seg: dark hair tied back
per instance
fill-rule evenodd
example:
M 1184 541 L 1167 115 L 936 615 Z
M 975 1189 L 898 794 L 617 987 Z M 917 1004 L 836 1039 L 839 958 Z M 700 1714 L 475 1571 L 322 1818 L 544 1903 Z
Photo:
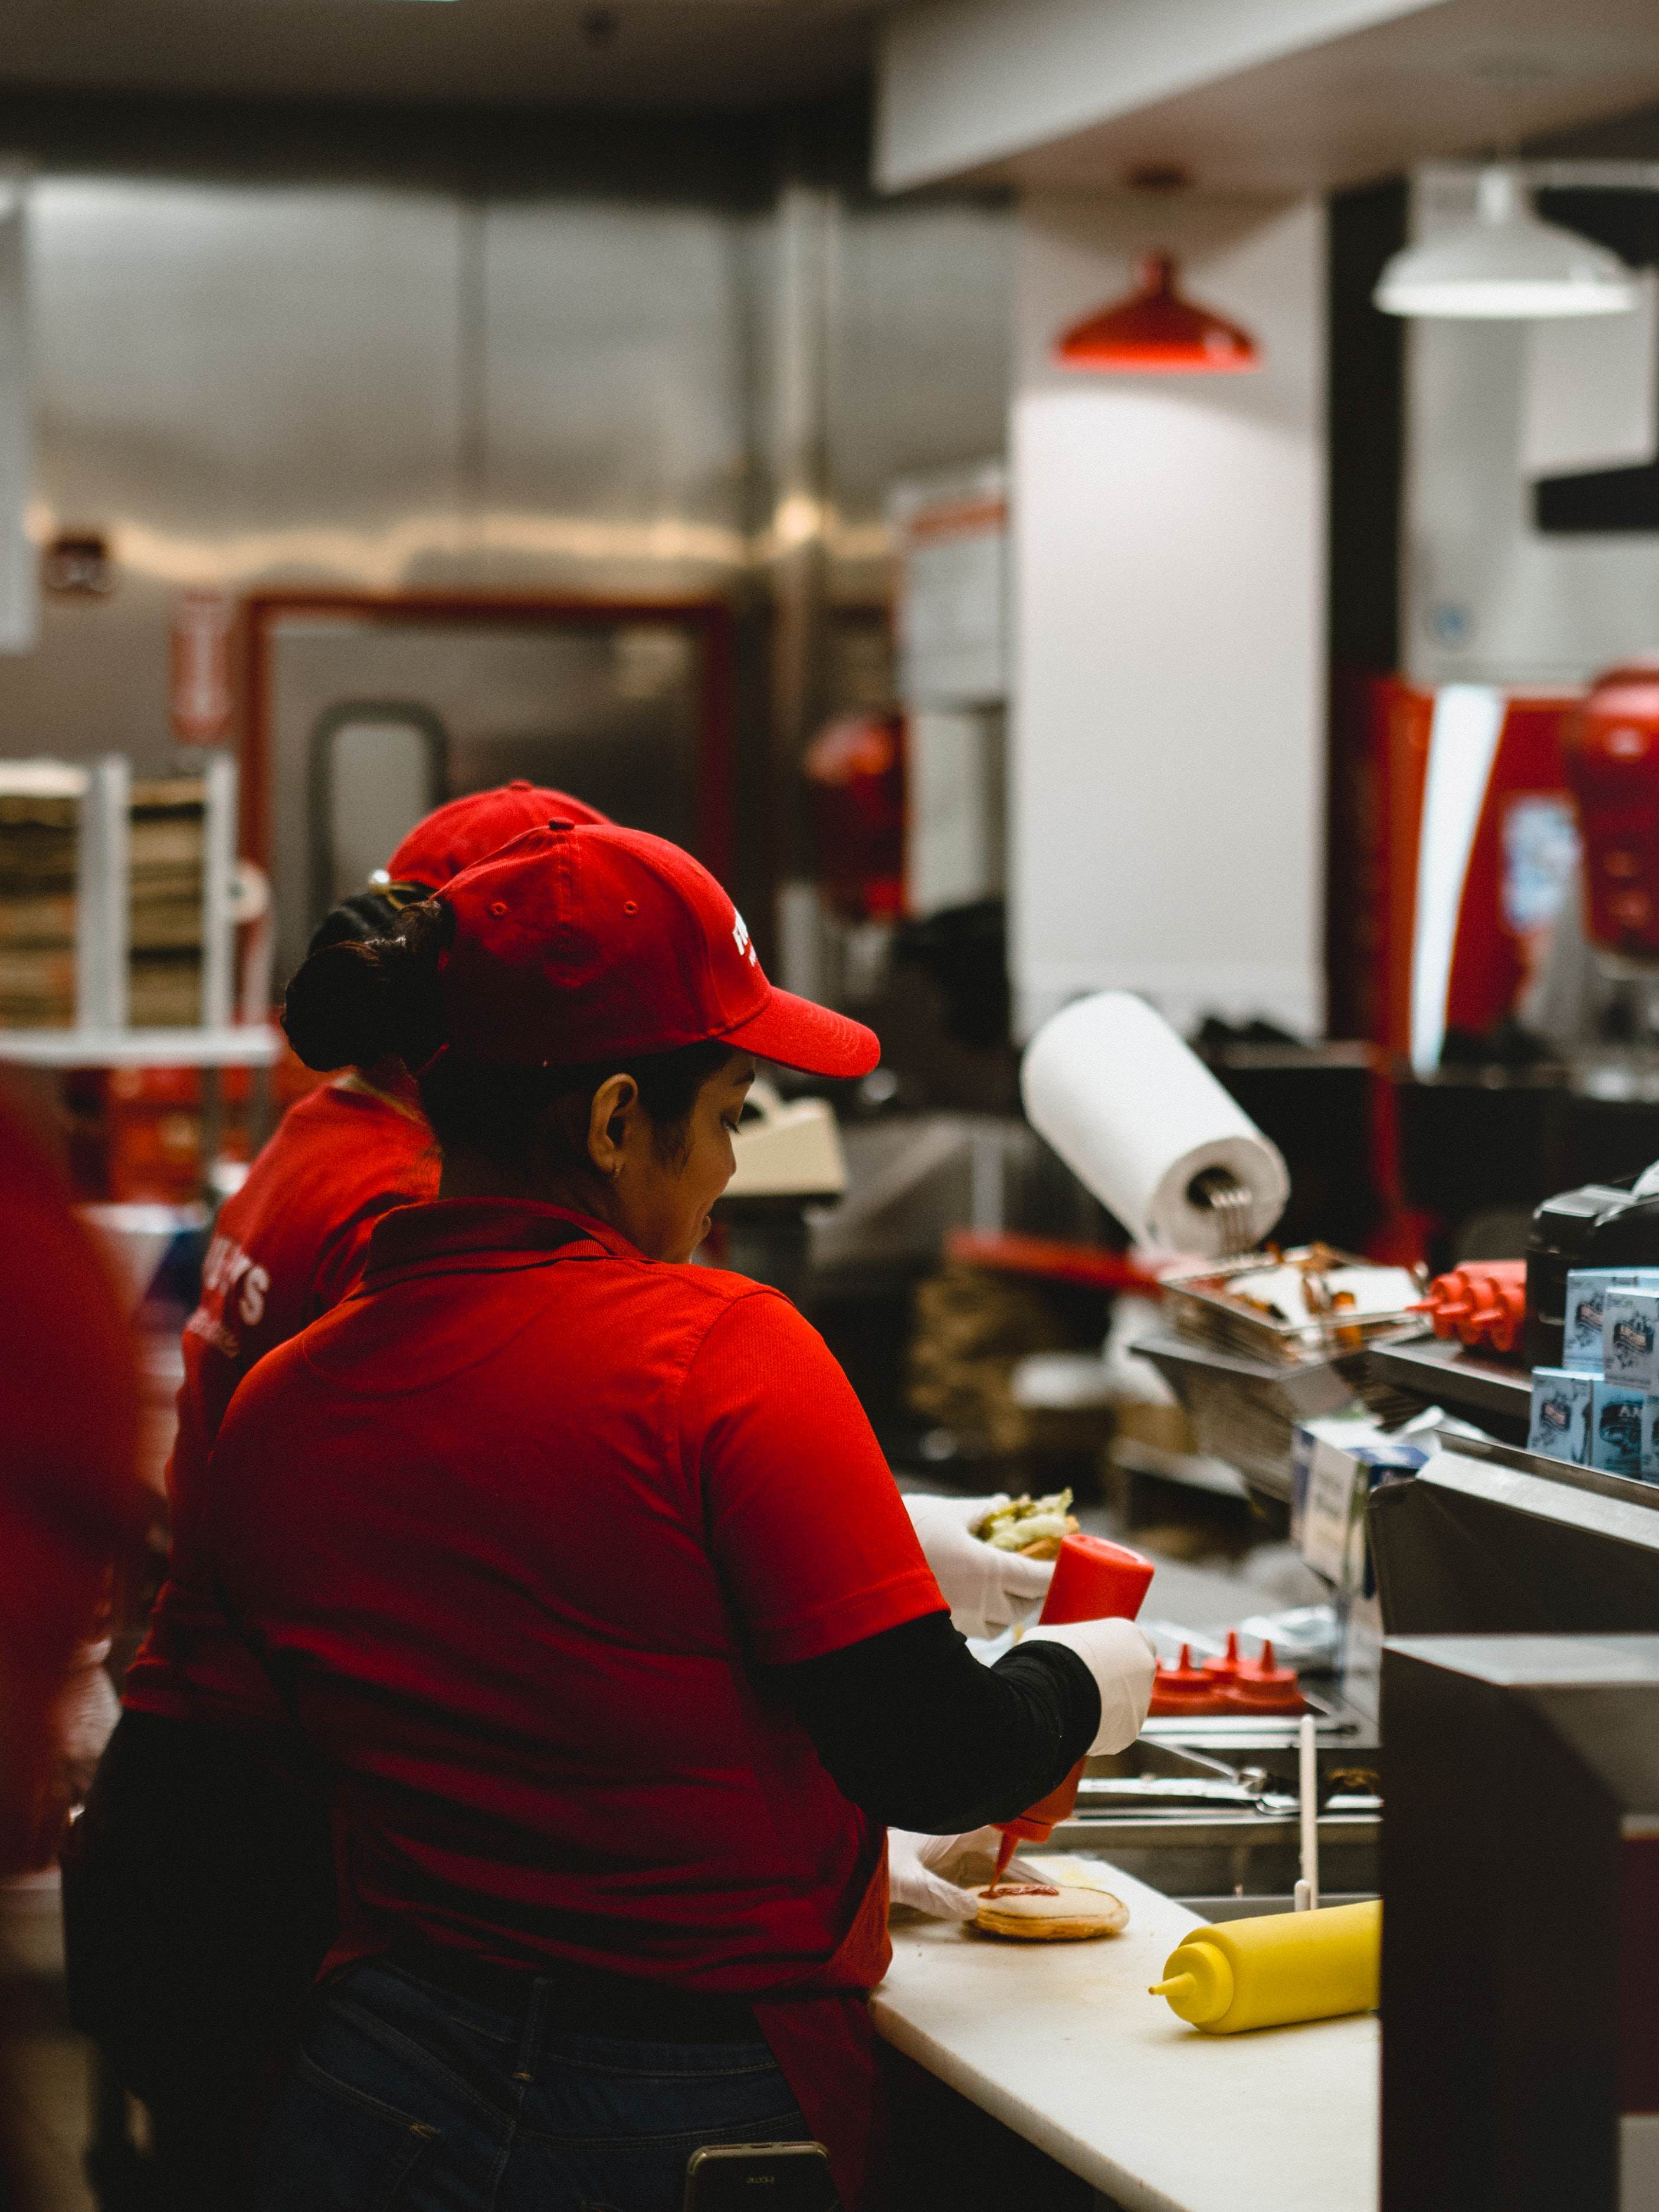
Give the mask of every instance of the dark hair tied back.
M 319 1072 L 398 1060 L 418 1081 L 422 1105 L 441 1148 L 470 1150 L 506 1168 L 518 1168 L 536 1150 L 550 1151 L 574 1172 L 593 1175 L 585 1136 L 593 1097 L 607 1078 L 623 1072 L 634 1077 L 660 1158 L 669 1161 L 683 1151 L 688 1119 L 702 1084 L 732 1056 L 732 1047 L 718 1037 L 656 1054 L 621 1053 L 592 1063 L 544 1066 L 478 1062 L 439 1049 L 447 1042 L 446 1011 L 439 985 L 439 962 L 453 938 L 454 915 L 447 903 L 433 899 L 403 908 L 386 935 L 325 944 L 308 956 L 287 988 L 283 1024 L 299 1058 Z
M 295 973 L 286 992 L 283 1021 L 290 1042 L 303 1063 L 320 1072 L 350 1066 L 367 1068 L 392 1057 L 416 1072 L 445 1043 L 445 1013 L 438 981 L 439 961 L 453 933 L 453 914 L 447 905 L 429 900 L 399 913 L 389 934 L 364 940 L 336 942 L 312 953 Z
M 307 950 L 312 954 L 339 942 L 373 940 L 394 932 L 398 915 L 410 905 L 428 899 L 432 895 L 426 888 L 410 884 L 392 884 L 356 892 L 341 900 L 315 928 Z

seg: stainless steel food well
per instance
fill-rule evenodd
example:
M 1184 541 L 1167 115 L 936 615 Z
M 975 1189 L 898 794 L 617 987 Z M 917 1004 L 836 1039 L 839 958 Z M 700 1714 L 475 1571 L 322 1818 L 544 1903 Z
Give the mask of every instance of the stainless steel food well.
M 1299 1865 L 1299 1811 L 1293 1741 L 1221 1755 L 1212 1748 L 1145 1736 L 1124 1752 L 1089 1760 L 1072 1818 L 1056 1826 L 1048 1849 L 1096 1854 L 1170 1897 L 1280 1899 L 1288 1910 Z M 1327 1887 L 1334 1894 L 1374 1894 L 1378 1885 L 1382 1810 L 1370 1749 L 1357 1741 L 1358 1724 L 1349 1722 L 1344 1735 L 1327 1737 L 1321 1747 L 1320 1863 Z

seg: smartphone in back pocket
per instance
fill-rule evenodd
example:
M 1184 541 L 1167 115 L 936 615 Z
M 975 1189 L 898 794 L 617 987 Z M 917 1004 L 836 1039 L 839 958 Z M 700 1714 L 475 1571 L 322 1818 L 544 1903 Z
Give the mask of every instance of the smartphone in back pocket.
M 783 2142 L 704 2147 L 691 2154 L 687 2171 L 684 2212 L 831 2212 L 837 2200 L 825 2148 L 817 2142 Z

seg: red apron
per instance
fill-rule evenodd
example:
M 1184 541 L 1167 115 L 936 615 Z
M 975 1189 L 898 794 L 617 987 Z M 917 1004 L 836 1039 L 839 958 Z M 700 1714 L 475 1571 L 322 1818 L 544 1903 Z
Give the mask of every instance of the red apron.
M 888 1933 L 887 1857 L 884 1837 L 876 1868 L 842 1943 L 824 1965 L 799 1984 L 753 1999 L 760 2028 L 816 2138 L 825 2145 L 844 2212 L 861 2212 L 868 2204 L 885 2143 L 885 2101 L 866 1999 L 884 1977 L 892 1955 Z

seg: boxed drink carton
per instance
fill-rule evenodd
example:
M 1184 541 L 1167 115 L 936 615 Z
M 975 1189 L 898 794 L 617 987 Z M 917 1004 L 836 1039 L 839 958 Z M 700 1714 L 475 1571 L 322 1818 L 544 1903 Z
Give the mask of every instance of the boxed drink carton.
M 1604 1300 L 1609 1288 L 1639 1289 L 1659 1291 L 1659 1268 L 1571 1270 L 1567 1278 L 1565 1336 L 1562 1366 L 1570 1371 L 1593 1374 L 1602 1372 Z
M 1643 1416 L 1649 1395 L 1645 1391 L 1612 1381 L 1599 1379 L 1594 1381 L 1589 1428 L 1589 1464 L 1601 1472 L 1637 1478 L 1641 1474 Z
M 1608 1381 L 1623 1383 L 1650 1392 L 1659 1390 L 1659 1290 L 1643 1290 L 1609 1286 L 1603 1298 L 1603 1371 Z
M 1547 1456 L 1579 1464 L 1588 1464 L 1589 1418 L 1595 1377 L 1564 1369 L 1540 1367 L 1533 1370 L 1529 1449 Z
M 1659 1395 L 1650 1393 L 1646 1395 L 1642 1419 L 1642 1451 L 1641 1478 L 1646 1481 L 1659 1483 Z

